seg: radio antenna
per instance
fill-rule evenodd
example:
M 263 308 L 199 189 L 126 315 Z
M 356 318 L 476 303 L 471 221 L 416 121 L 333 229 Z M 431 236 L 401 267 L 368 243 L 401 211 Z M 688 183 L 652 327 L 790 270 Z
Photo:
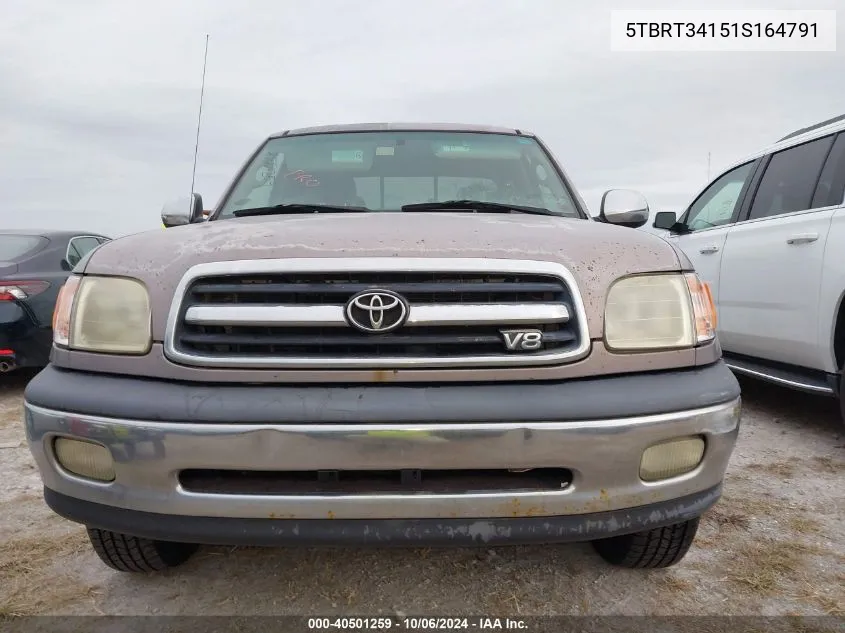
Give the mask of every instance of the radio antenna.
M 191 207 L 189 210 L 189 214 L 191 213 L 193 204 L 193 195 L 194 191 L 196 170 L 201 121 L 205 82 L 209 36 L 210 35 L 206 34 L 205 48 L 202 75 L 200 99 L 195 146 L 192 175 L 190 203 Z

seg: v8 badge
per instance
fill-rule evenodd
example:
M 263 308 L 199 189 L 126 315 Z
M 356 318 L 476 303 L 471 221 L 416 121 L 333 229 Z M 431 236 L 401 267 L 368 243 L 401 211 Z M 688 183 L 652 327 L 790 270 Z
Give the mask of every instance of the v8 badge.
M 509 351 L 532 351 L 540 349 L 543 343 L 543 331 L 536 329 L 523 329 L 521 330 L 501 330 L 500 332 L 503 336 L 506 349 Z

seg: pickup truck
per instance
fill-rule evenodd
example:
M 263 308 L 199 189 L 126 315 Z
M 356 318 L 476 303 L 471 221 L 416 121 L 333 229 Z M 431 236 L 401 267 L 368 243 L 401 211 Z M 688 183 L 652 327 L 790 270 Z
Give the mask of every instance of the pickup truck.
M 56 310 L 51 362 L 24 391 L 27 440 L 43 481 L 45 502 L 59 515 L 85 525 L 93 547 L 104 563 L 119 571 L 149 572 L 181 564 L 201 545 L 492 545 L 589 541 L 608 563 L 635 568 L 665 567 L 680 562 L 692 544 L 701 514 L 718 501 L 739 428 L 740 385 L 721 359 L 711 295 L 681 251 L 658 237 L 633 230 L 648 218 L 648 204 L 638 193 L 614 189 L 604 194 L 598 223 L 593 219 L 564 171 L 538 136 L 518 129 L 432 124 L 363 124 L 290 130 L 268 137 L 245 162 L 206 221 L 200 195 L 163 207 L 165 229 L 115 239 L 80 261 L 62 289 Z

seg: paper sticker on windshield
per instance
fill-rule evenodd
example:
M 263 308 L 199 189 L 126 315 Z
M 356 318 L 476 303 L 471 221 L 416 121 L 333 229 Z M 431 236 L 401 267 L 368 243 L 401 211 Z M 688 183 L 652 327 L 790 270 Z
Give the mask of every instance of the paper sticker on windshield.
M 361 150 L 332 150 L 332 163 L 364 163 L 364 152 Z
M 280 166 L 284 159 L 284 153 L 271 153 L 265 157 L 262 165 L 256 170 L 255 177 L 256 182 L 266 185 L 274 182 L 276 173 L 278 172 Z
M 256 171 L 255 180 L 260 183 L 265 183 L 269 178 L 270 174 L 270 170 L 265 164 Z
M 376 147 L 375 154 L 378 156 L 393 156 L 395 152 L 395 148 L 392 146 L 386 146 L 382 147 Z
M 435 156 L 439 158 L 464 160 L 462 159 L 520 159 L 522 152 L 522 148 L 510 141 L 503 143 L 491 143 L 483 142 L 474 146 L 436 143 L 433 147 Z
M 442 153 L 463 153 L 470 152 L 471 148 L 464 145 L 442 145 L 439 151 Z

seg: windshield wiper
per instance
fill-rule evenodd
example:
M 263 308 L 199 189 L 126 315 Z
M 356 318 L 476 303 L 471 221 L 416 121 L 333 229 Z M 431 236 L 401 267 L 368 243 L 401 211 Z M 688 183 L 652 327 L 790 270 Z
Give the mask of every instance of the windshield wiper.
M 517 205 L 464 199 L 439 202 L 409 204 L 401 207 L 402 212 L 427 211 L 449 211 L 462 210 L 493 213 L 508 213 L 513 212 L 554 216 L 561 215 L 545 208 Z
M 272 206 L 241 209 L 231 212 L 236 217 L 244 217 L 283 214 L 320 213 L 366 212 L 371 211 L 368 207 L 298 203 L 286 203 Z

